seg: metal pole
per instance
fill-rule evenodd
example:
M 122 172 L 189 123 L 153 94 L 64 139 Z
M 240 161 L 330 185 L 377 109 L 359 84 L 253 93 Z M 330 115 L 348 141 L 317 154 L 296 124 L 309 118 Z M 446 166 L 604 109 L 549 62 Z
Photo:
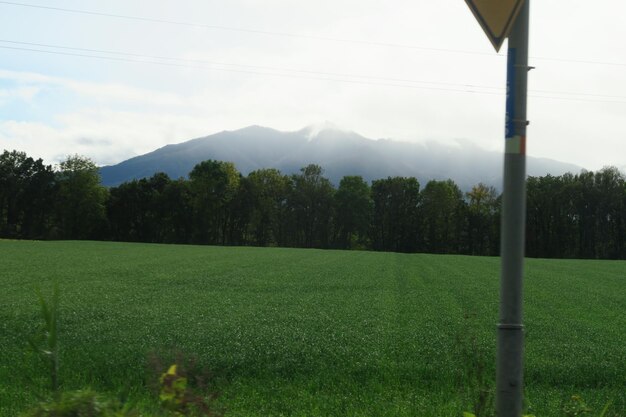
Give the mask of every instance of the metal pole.
M 526 117 L 528 50 L 529 0 L 525 0 L 510 34 L 508 43 L 506 121 L 503 197 L 502 206 L 500 303 L 497 331 L 496 413 L 497 417 L 520 417 L 522 412 L 523 370 L 522 284 L 525 238 L 526 184 L 526 127 L 528 123 Z

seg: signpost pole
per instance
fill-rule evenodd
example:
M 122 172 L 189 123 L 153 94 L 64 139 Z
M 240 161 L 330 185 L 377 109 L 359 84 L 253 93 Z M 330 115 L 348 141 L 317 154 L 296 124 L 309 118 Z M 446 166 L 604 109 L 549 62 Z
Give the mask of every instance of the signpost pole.
M 501 269 L 499 319 L 497 334 L 496 413 L 497 417 L 520 417 L 522 412 L 523 368 L 522 284 L 525 238 L 526 184 L 526 127 L 528 123 L 526 119 L 528 57 L 529 0 L 525 0 L 509 36 L 507 60 L 507 80 L 506 123 L 501 234 Z

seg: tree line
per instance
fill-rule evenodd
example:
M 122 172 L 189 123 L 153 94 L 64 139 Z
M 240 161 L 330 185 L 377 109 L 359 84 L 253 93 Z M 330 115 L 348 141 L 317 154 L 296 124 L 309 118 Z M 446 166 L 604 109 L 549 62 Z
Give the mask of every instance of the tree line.
M 275 169 L 260 169 L 243 176 L 231 162 L 208 160 L 197 164 L 186 178 L 173 179 L 162 173 L 109 188 L 101 186 L 98 167 L 86 157 L 71 156 L 54 168 L 17 151 L 4 151 L 0 156 L 0 236 L 7 238 L 40 239 L 87 239 L 163 243 L 270 246 L 316 248 L 359 249 L 383 251 L 481 255 L 498 255 L 499 249 L 501 197 L 494 188 L 479 183 L 464 193 L 452 180 L 431 180 L 421 187 L 417 179 L 410 177 L 392 177 L 366 182 L 361 176 L 344 176 L 336 187 L 325 177 L 320 166 L 312 164 L 302 168 L 298 174 L 286 175 Z M 626 188 L 624 176 L 615 168 L 607 167 L 597 172 L 528 178 L 526 255 L 532 257 L 626 259 Z

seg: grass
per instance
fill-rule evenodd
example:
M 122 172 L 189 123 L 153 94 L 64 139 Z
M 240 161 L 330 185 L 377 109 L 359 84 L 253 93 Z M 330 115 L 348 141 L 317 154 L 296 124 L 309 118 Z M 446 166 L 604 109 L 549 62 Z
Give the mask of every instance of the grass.
M 34 366 L 27 352 L 27 338 L 35 333 L 40 319 L 35 288 L 39 287 L 46 297 L 57 280 L 61 289 L 59 325 L 60 384 L 63 389 L 91 388 L 125 397 L 148 409 L 156 396 L 149 388 L 148 356 L 155 353 L 168 360 L 178 352 L 194 357 L 213 374 L 211 389 L 220 392 L 219 402 L 230 416 L 292 416 L 315 415 L 369 416 L 459 416 L 476 402 L 472 369 L 483 368 L 483 383 L 493 386 L 499 267 L 499 258 L 264 248 L 234 248 L 90 242 L 0 242 L 0 415 L 10 417 L 31 406 L 46 392 L 50 377 Z M 598 412 L 612 399 L 611 415 L 626 415 L 626 261 L 530 260 L 526 263 L 525 306 L 526 343 L 525 372 L 527 407 L 539 417 L 560 416 L 564 404 L 576 393 Z

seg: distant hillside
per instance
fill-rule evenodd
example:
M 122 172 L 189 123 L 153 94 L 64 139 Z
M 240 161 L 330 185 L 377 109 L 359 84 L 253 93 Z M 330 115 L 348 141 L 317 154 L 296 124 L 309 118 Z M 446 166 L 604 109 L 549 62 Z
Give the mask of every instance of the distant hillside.
M 334 128 L 317 129 L 310 127 L 294 132 L 283 132 L 259 126 L 252 126 L 235 131 L 226 131 L 174 145 L 168 145 L 149 153 L 129 159 L 118 164 L 101 168 L 102 181 L 105 186 L 114 186 L 127 181 L 151 176 L 157 172 L 166 172 L 171 178 L 185 177 L 197 163 L 209 159 L 233 162 L 241 173 L 245 175 L 254 170 L 264 168 L 276 168 L 287 174 L 298 173 L 299 169 L 311 163 L 316 163 L 323 167 L 327 177 L 336 185 L 344 175 L 360 175 L 368 181 L 393 176 L 414 176 L 424 185 L 428 180 L 452 178 L 464 191 L 479 182 L 501 187 L 502 153 L 486 151 L 474 145 L 464 143 L 457 146 L 403 142 L 384 139 L 372 140 L 353 132 L 344 131 Z M 535 176 L 550 174 L 558 175 L 568 172 L 579 172 L 582 167 L 553 160 L 528 157 L 528 174 Z

